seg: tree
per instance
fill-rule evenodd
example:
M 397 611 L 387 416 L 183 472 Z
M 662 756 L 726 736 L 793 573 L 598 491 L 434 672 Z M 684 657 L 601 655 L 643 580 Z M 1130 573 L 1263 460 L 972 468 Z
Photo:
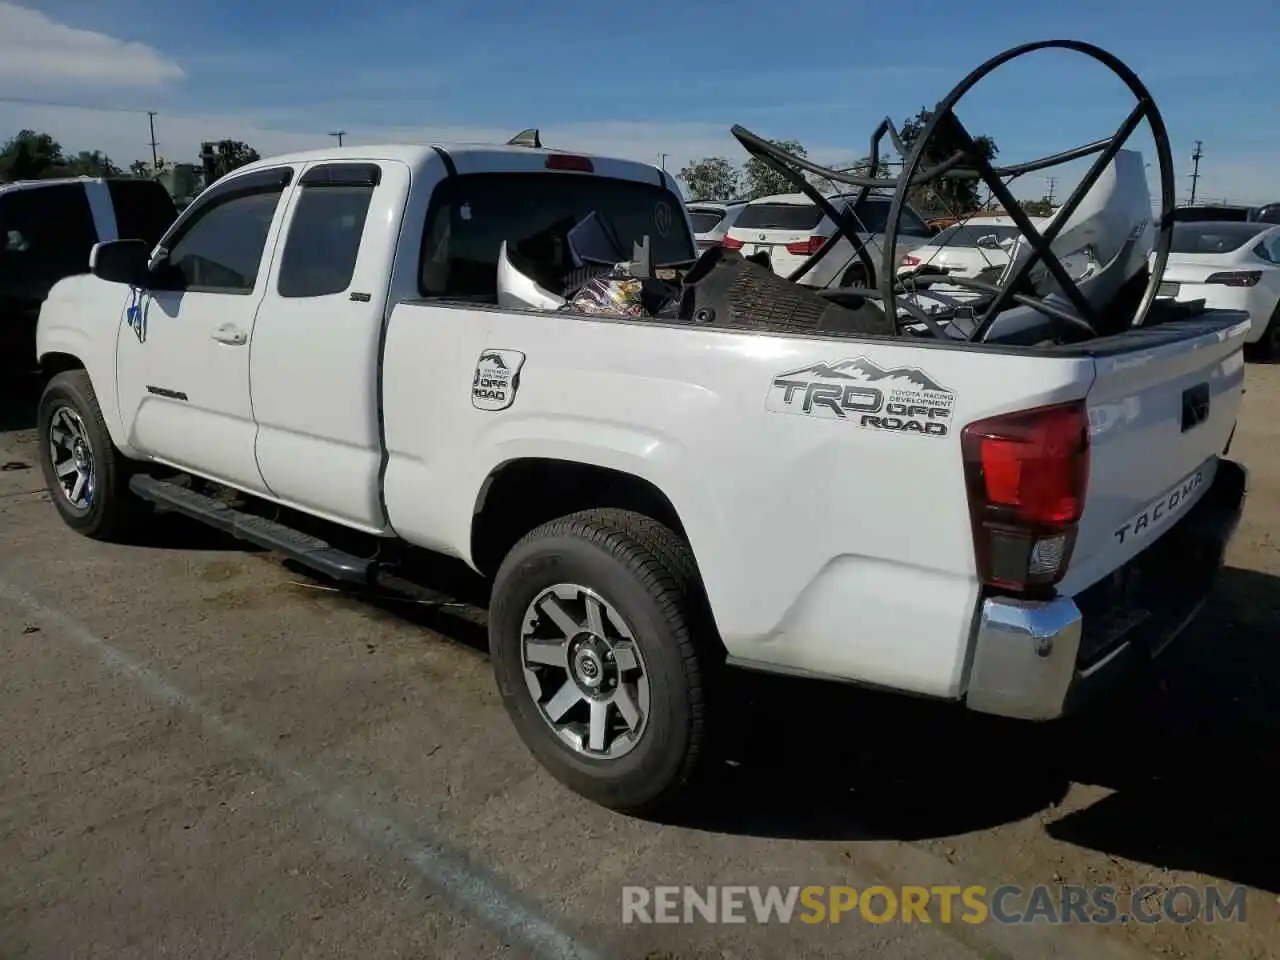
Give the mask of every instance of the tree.
M 929 184 L 911 188 L 909 198 L 913 206 L 924 208 L 941 206 L 955 216 L 979 209 L 979 180 L 961 179 L 944 177 Z M 960 149 L 961 143 L 954 127 L 945 122 L 940 124 L 931 137 L 918 170 L 940 163 Z M 917 115 L 904 121 L 899 132 L 904 145 L 913 148 L 930 116 L 930 112 L 922 107 Z M 987 136 L 975 136 L 974 141 L 982 157 L 991 162 L 999 151 L 993 139 Z
M 24 128 L 15 136 L 8 140 L 0 151 L 0 181 L 35 179 L 50 176 L 52 171 L 64 164 L 61 145 L 49 135 Z
M 259 153 L 243 141 L 223 140 L 215 142 L 207 142 L 199 159 L 206 173 L 206 185 L 238 168 L 261 159 Z
M 1033 217 L 1046 217 L 1052 215 L 1055 209 L 1054 205 L 1046 197 L 1036 201 L 1021 201 L 1020 206 L 1027 215 Z
M 69 158 L 65 163 L 66 174 L 71 176 L 112 177 L 121 175 L 123 171 L 112 162 L 109 157 L 97 150 L 92 151 L 81 151 L 73 158 Z
M 689 192 L 688 200 L 724 200 L 736 198 L 739 188 L 739 173 L 729 161 L 721 157 L 707 157 L 693 162 L 679 172 L 679 177 L 685 184 Z
M 747 198 L 752 199 L 775 194 L 795 193 L 797 189 L 794 183 L 770 167 L 762 159 L 753 156 L 744 166 L 742 178 Z M 801 143 L 794 140 L 769 140 L 774 146 L 801 157 L 807 157 L 807 152 Z

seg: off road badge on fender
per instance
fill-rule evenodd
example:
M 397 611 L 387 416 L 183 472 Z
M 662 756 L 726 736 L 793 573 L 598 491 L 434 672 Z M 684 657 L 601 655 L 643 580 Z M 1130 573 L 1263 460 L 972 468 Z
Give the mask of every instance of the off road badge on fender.
M 474 375 L 472 390 L 472 403 L 475 408 L 488 411 L 506 410 L 514 402 L 519 386 L 521 368 L 526 358 L 524 353 L 516 350 L 487 348 L 479 355 Z
M 950 432 L 955 395 L 916 367 L 883 368 L 867 357 L 855 357 L 832 363 L 819 362 L 774 376 L 765 407 L 771 412 L 794 414 L 820 419 L 843 420 L 861 428 L 945 438 Z

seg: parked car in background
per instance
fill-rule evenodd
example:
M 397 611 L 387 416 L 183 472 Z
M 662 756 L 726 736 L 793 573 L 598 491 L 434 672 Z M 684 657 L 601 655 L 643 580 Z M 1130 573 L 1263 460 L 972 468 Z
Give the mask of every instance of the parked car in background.
M 745 255 L 765 255 L 776 274 L 788 276 L 821 248 L 830 236 L 836 233 L 836 226 L 808 196 L 797 193 L 763 197 L 748 203 L 726 235 L 724 245 Z M 824 288 L 875 283 L 876 277 L 865 277 L 865 269 L 848 239 L 842 236 L 832 249 L 797 281 L 808 287 Z M 891 200 L 888 196 L 870 195 L 853 209 L 854 195 L 842 194 L 826 198 L 836 207 L 851 212 L 864 229 L 858 235 L 868 247 L 874 265 L 878 270 L 883 256 L 883 237 L 887 226 Z M 903 209 L 896 253 L 899 257 L 932 238 L 933 233 L 918 214 L 908 206 Z
M 1174 212 L 1174 218 L 1176 222 L 1230 222 L 1235 221 L 1244 222 L 1248 220 L 1250 210 L 1249 206 L 1234 204 L 1199 204 L 1197 205 L 1186 205 L 1176 208 Z
M 1273 202 L 1254 206 L 1235 204 L 1203 204 L 1179 207 L 1175 210 L 1174 219 L 1178 222 L 1253 222 L 1280 224 L 1280 202 Z
M 688 210 L 698 250 L 701 251 L 720 244 L 746 205 L 746 201 L 696 201 L 686 204 Z
M 1001 217 L 958 223 L 946 228 L 924 245 L 914 248 L 899 260 L 898 275 L 907 275 L 925 266 L 944 269 L 951 275 L 967 278 L 974 278 L 984 271 L 994 267 L 1003 267 L 1009 263 L 1009 250 L 1020 235 L 1020 230 L 1011 218 Z M 1041 230 L 1048 218 L 1032 218 L 1032 224 Z
M 1257 207 L 1250 211 L 1249 222 L 1257 222 L 1280 225 L 1280 202 L 1270 203 Z
M 1248 311 L 1252 324 L 1245 343 L 1256 344 L 1260 352 L 1269 359 L 1280 356 L 1280 226 L 1256 222 L 1219 221 L 1175 223 L 1170 257 L 1158 295 L 1184 301 L 1205 300 L 1209 307 Z
M 7 370 L 35 366 L 35 331 L 39 309 L 54 284 L 66 277 L 89 272 L 89 253 L 96 242 L 120 239 L 140 239 L 154 246 L 176 218 L 178 211 L 166 188 L 154 180 L 130 178 L 70 178 L 19 182 L 0 186 L 0 362 Z

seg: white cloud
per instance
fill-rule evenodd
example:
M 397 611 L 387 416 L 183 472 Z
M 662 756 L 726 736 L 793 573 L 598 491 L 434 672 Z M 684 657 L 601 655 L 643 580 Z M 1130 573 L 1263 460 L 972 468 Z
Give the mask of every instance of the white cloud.
M 89 84 L 117 88 L 155 88 L 164 83 L 183 79 L 185 74 L 181 66 L 146 44 L 125 40 L 102 33 L 80 29 L 58 22 L 42 12 L 0 0 L 0 82 L 22 84 L 22 88 Z

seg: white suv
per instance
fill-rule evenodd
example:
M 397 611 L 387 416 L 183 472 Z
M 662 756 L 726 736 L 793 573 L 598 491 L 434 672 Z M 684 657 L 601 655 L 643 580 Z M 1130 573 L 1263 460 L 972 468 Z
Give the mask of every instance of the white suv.
M 722 242 L 727 232 L 734 224 L 746 205 L 746 201 L 694 201 L 686 204 L 695 236 L 698 251 L 701 252 Z
M 775 273 L 785 277 L 802 265 L 837 230 L 836 226 L 808 196 L 799 193 L 764 197 L 748 203 L 726 235 L 724 245 L 748 255 L 765 253 Z M 818 288 L 874 283 L 877 277 L 864 277 L 865 270 L 848 239 L 842 237 L 828 253 L 798 280 L 802 285 Z M 850 208 L 856 195 L 840 194 L 826 198 L 839 209 L 850 210 L 863 229 L 858 236 L 866 243 L 875 269 L 879 271 L 883 262 L 883 237 L 888 221 L 890 198 L 883 195 L 870 195 L 854 209 Z M 932 233 L 916 212 L 907 206 L 903 208 L 895 258 L 895 263 L 906 253 L 932 239 Z

